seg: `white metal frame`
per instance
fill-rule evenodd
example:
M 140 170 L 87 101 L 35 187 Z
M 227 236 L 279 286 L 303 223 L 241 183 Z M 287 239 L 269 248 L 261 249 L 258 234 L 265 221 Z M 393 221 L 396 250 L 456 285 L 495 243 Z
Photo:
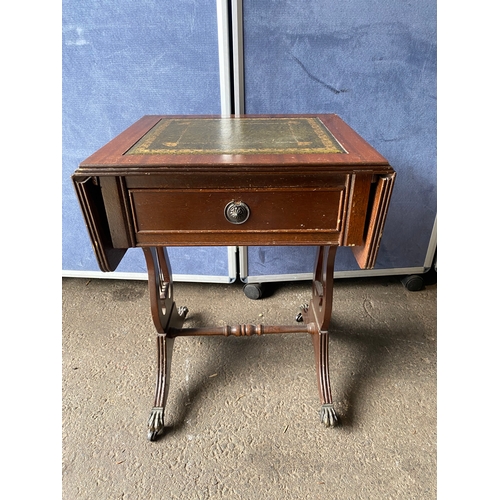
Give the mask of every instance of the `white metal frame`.
M 217 0 L 217 19 L 218 41 L 219 65 L 220 90 L 221 112 L 221 116 L 230 116 L 232 107 L 231 76 L 231 61 L 230 57 L 231 51 L 230 28 L 229 4 L 227 0 Z
M 217 0 L 217 9 L 219 53 L 220 94 L 221 98 L 221 116 L 239 115 L 244 113 L 244 68 L 243 45 L 243 29 L 242 0 Z
M 233 80 L 233 95 L 234 115 L 244 114 L 244 63 L 243 40 L 243 9 L 242 0 L 231 0 L 231 11 L 232 21 L 231 25 L 233 46 L 232 44 Z

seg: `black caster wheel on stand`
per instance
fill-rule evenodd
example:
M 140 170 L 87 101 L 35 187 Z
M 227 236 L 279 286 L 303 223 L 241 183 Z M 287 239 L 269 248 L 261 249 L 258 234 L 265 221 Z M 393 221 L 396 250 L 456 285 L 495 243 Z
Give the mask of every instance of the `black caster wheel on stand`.
M 418 275 L 410 275 L 405 277 L 401 280 L 401 281 L 407 290 L 412 291 L 418 291 L 422 290 L 425 286 L 424 278 L 422 276 Z
M 253 300 L 257 300 L 263 297 L 263 289 L 262 284 L 258 283 L 249 283 L 244 285 L 243 290 L 244 293 L 246 297 Z

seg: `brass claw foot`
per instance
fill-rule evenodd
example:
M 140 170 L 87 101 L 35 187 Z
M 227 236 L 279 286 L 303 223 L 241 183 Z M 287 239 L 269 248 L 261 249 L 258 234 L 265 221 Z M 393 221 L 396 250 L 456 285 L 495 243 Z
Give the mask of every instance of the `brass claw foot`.
M 149 427 L 148 436 L 148 440 L 155 441 L 159 435 L 163 432 L 164 426 L 164 412 L 163 408 L 159 407 L 154 407 L 151 412 L 148 422 L 148 429 Z
M 320 421 L 327 427 L 333 427 L 339 424 L 339 420 L 334 409 L 333 404 L 323 404 L 320 411 Z

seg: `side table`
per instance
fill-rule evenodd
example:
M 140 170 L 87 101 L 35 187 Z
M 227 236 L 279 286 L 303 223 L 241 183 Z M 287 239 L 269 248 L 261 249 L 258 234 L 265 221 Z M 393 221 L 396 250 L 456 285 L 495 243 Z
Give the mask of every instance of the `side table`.
M 319 394 L 321 403 L 320 421 L 327 426 L 338 424 L 338 418 L 333 407 L 329 373 L 328 330 L 332 309 L 334 260 L 337 246 L 351 246 L 360 268 L 367 269 L 374 267 L 396 174 L 387 161 L 335 114 L 307 115 L 246 115 L 239 117 L 146 115 L 81 163 L 72 178 L 99 267 L 104 272 L 114 271 L 128 248 L 139 247 L 143 249 L 147 265 L 152 317 L 157 331 L 157 376 L 154 402 L 148 425 L 148 438 L 153 441 L 163 432 L 164 412 L 168 392 L 174 339 L 179 336 L 210 335 L 242 335 L 307 332 L 313 340 Z M 316 245 L 318 249 L 313 276 L 311 301 L 301 306 L 294 325 L 239 325 L 220 327 L 182 328 L 188 309 L 175 305 L 167 247 L 172 246 L 211 246 L 247 245 Z

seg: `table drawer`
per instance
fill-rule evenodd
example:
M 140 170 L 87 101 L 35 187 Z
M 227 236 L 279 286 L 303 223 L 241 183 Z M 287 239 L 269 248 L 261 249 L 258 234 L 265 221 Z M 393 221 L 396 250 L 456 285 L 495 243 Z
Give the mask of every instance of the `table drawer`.
M 345 199 L 345 186 L 338 186 L 329 188 L 237 190 L 239 191 L 216 190 L 130 189 L 129 193 L 137 245 L 195 244 L 203 234 L 209 234 L 214 244 L 263 244 L 266 240 L 278 242 L 295 234 L 294 239 L 300 243 L 304 241 L 315 242 L 334 239 L 338 240 L 338 235 L 341 231 Z

